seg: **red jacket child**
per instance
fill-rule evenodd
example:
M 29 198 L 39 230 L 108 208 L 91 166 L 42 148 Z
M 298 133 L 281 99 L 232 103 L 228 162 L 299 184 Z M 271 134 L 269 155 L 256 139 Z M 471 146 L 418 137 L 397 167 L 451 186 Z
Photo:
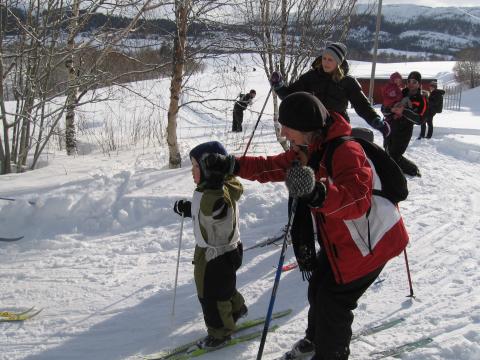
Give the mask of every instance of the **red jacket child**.
M 402 88 L 401 88 L 403 81 L 402 76 L 397 72 L 390 75 L 390 80 L 387 85 L 386 84 L 382 90 L 382 108 L 390 109 L 392 107 L 397 103 L 401 101 L 403 97 L 402 92 Z

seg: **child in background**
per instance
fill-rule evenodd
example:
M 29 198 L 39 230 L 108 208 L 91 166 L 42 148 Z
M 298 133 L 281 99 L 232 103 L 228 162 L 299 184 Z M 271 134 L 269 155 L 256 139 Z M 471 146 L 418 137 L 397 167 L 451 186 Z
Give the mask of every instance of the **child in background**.
M 388 83 L 382 90 L 382 105 L 381 110 L 384 116 L 389 120 L 391 120 L 391 116 L 392 114 L 391 110 L 394 105 L 401 101 L 403 97 L 402 93 L 402 89 L 403 81 L 401 74 L 397 72 L 395 72 L 390 75 L 390 79 Z
M 235 327 L 236 321 L 247 314 L 244 297 L 236 290 L 236 272 L 242 263 L 243 249 L 239 234 L 239 216 L 237 202 L 243 191 L 241 183 L 232 175 L 235 162 L 234 156 L 229 156 L 223 145 L 215 141 L 211 141 L 196 146 L 190 152 L 193 179 L 197 186 L 193 195 L 192 201 L 181 200 L 175 201 L 174 210 L 177 214 L 192 218 L 196 245 L 194 255 L 194 276 L 199 300 L 201 304 L 208 335 L 196 345 L 200 348 L 212 348 L 222 345 L 230 339 Z

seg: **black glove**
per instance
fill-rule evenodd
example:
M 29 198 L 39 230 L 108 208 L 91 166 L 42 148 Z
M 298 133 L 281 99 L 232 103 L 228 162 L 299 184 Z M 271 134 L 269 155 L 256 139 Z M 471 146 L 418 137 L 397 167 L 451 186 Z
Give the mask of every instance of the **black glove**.
M 271 76 L 270 78 L 270 82 L 271 86 L 275 89 L 280 87 L 284 84 L 283 83 L 282 77 L 280 73 L 276 71 L 274 71 Z
M 222 188 L 226 175 L 233 174 L 235 166 L 235 157 L 232 155 L 225 156 L 225 155 L 215 153 L 211 153 L 201 159 L 200 165 L 206 181 L 207 188 L 214 189 Z
M 377 129 L 382 133 L 382 134 L 384 138 L 386 138 L 390 135 L 391 131 L 391 128 L 388 122 L 386 121 L 384 121 L 382 126 Z
M 322 207 L 324 203 L 327 194 L 327 190 L 325 184 L 322 182 L 316 182 L 315 185 L 314 190 L 309 195 L 309 197 L 307 201 L 309 206 L 312 207 Z
M 307 166 L 301 166 L 295 165 L 287 171 L 286 180 L 286 184 L 291 197 L 298 197 L 307 202 L 310 207 L 322 207 L 326 196 L 326 186 L 321 182 L 316 182 L 313 170 Z
M 185 217 L 191 217 L 191 202 L 187 200 L 180 200 L 176 201 L 173 208 L 174 212 L 181 216 L 183 215 Z

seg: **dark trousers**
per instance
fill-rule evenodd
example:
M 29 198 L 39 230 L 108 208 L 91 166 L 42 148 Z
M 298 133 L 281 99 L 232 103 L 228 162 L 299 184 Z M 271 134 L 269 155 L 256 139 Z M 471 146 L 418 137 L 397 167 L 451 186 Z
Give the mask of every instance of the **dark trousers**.
M 433 131 L 433 116 L 436 114 L 431 114 L 427 115 L 425 120 L 421 125 L 421 131 L 419 137 L 419 138 L 423 138 L 425 137 L 429 139 L 432 137 Z M 427 128 L 427 124 L 428 126 L 428 131 Z M 426 132 L 426 137 L 425 135 Z
M 405 152 L 408 146 L 413 133 L 413 123 L 410 122 L 404 119 L 393 119 L 389 122 L 391 125 L 391 132 L 389 136 L 385 139 L 384 144 L 385 149 L 390 156 L 398 163 L 402 156 Z
M 412 176 L 420 176 L 420 172 L 415 163 L 407 159 L 403 156 L 408 146 L 413 133 L 413 123 L 410 122 L 404 119 L 392 119 L 388 121 L 391 125 L 391 132 L 389 136 L 384 139 L 384 146 L 385 150 L 399 166 L 405 174 Z
M 238 248 L 217 257 L 207 262 L 205 255 L 205 248 L 201 248 L 196 245 L 194 256 L 194 277 L 198 296 L 203 312 L 205 324 L 207 325 L 208 333 L 216 338 L 221 338 L 231 334 L 235 328 L 235 321 L 233 317 L 234 313 L 239 311 L 245 301 L 243 297 L 236 289 L 236 272 L 241 265 L 243 257 L 243 247 L 240 243 Z
M 232 131 L 235 132 L 240 132 L 242 131 L 243 115 L 243 110 L 240 110 L 234 109 L 233 114 Z
M 383 268 L 383 266 L 361 278 L 346 284 L 337 284 L 325 252 L 321 251 L 317 257 L 318 265 L 309 282 L 308 293 L 308 298 L 310 306 L 308 316 L 308 326 L 306 332 L 306 337 L 315 343 L 315 359 L 322 360 L 347 360 L 350 352 L 349 347 L 352 335 L 351 327 L 354 317 L 352 310 L 356 309 L 358 300 L 379 275 Z

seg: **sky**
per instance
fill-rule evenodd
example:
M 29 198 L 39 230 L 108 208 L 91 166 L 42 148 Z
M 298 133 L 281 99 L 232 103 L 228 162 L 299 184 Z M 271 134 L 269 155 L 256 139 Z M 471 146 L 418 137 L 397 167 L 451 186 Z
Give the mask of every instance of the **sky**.
M 143 97 L 115 88 L 111 89 L 115 96 L 109 101 L 82 106 L 78 156 L 69 157 L 51 148 L 43 155 L 38 170 L 0 176 L 0 196 L 17 199 L 13 201 L 0 200 L 0 237 L 25 236 L 16 242 L 0 242 L 0 310 L 20 311 L 34 307 L 44 310 L 34 318 L 23 323 L 0 323 L 0 359 L 5 360 L 139 360 L 142 356 L 205 336 L 205 329 L 193 279 L 192 257 L 195 243 L 192 222 L 186 218 L 183 224 L 172 208 L 176 199 L 191 198 L 194 189 L 188 152 L 197 144 L 214 139 L 222 142 L 231 154 L 242 155 L 267 96 L 270 85 L 249 55 L 229 56 L 222 62 L 209 64 L 189 80 L 201 88 L 210 90 L 212 98 L 232 99 L 242 90 L 254 88 L 258 92 L 253 105 L 246 110 L 242 133 L 230 133 L 233 101 L 220 101 L 206 110 L 193 103 L 180 111 L 177 131 L 182 159 L 182 168 L 169 170 L 166 142 L 140 142 L 132 146 L 130 132 L 138 138 L 149 139 L 142 131 L 153 131 L 148 125 L 161 123 L 164 132 L 167 106 L 152 109 L 152 104 L 166 99 L 169 87 L 168 78 L 130 84 Z M 408 179 L 409 197 L 398 205 L 410 236 L 408 256 L 415 299 L 409 298 L 409 287 L 403 255 L 390 260 L 379 279 L 359 301 L 353 325 L 355 334 L 390 320 L 405 319 L 399 325 L 372 335 L 365 335 L 352 342 L 350 360 L 377 359 L 371 353 L 430 337 L 432 343 L 402 356 L 404 360 L 480 360 L 480 179 L 480 87 L 463 92 L 461 108 L 457 111 L 445 109 L 433 119 L 435 127 L 432 140 L 416 140 L 420 129 L 416 127 L 405 156 L 419 166 L 422 176 Z M 239 202 L 241 239 L 246 248 L 279 233 L 286 223 L 288 193 L 283 182 L 261 184 L 241 179 L 245 190 Z M 273 310 L 293 309 L 290 315 L 272 322 L 280 328 L 267 336 L 263 360 L 275 360 L 304 335 L 308 306 L 306 292 L 307 286 L 297 269 L 282 274 Z M 245 251 L 236 286 L 246 299 L 250 319 L 266 315 L 279 255 L 279 246 L 272 246 Z M 272 101 L 270 97 L 247 154 L 262 156 L 277 154 L 282 150 L 275 137 L 272 118 Z M 438 78 L 441 87 L 452 82 L 453 61 L 415 63 L 383 64 L 378 71 L 387 74 L 398 70 L 404 75 L 414 69 Z M 259 343 L 257 339 L 205 355 L 202 360 L 250 360 L 256 358 Z M 353 110 L 348 109 L 353 126 L 369 126 Z M 352 62 L 352 73 L 361 74 L 371 64 Z M 107 140 L 118 146 L 105 154 L 100 144 Z M 293 250 L 287 249 L 286 264 L 294 261 Z M 174 282 L 178 258 L 179 269 L 176 293 Z M 197 100 L 193 94 L 183 96 L 181 101 Z M 376 142 L 381 145 L 382 137 L 376 132 Z
M 480 7 L 480 2 L 477 0 L 460 0 L 456 1 L 446 0 L 419 0 L 415 1 L 409 0 L 383 0 L 381 5 L 394 4 L 411 4 L 427 6 L 432 7 L 447 7 L 451 6 L 470 7 Z M 364 0 L 360 0 L 359 3 L 371 3 L 371 1 Z

